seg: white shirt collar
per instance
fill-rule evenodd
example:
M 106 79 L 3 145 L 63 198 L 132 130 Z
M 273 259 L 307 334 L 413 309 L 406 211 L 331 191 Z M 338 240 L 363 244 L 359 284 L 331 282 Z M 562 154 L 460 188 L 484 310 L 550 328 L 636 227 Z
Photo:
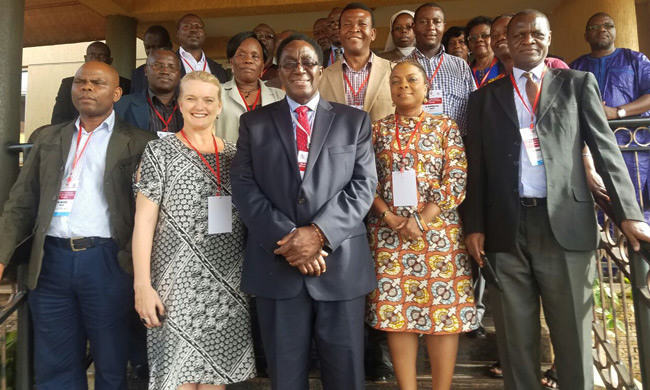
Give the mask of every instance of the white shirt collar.
M 543 61 L 535 67 L 531 70 L 528 72 L 533 73 L 534 77 L 535 75 L 536 82 L 540 82 L 542 74 L 545 67 L 545 62 Z M 521 77 L 525 77 L 522 75 L 528 71 L 526 71 L 516 67 L 513 67 L 513 74 L 514 78 L 518 81 Z
M 320 99 L 320 95 L 318 91 L 315 96 L 305 104 L 304 105 L 307 106 L 311 111 L 315 112 L 318 105 Z M 293 100 L 287 95 L 286 98 L 290 108 L 291 112 L 293 113 L 298 107 L 303 105 L 296 102 Z
M 199 64 L 204 62 L 205 60 L 205 54 L 202 50 L 201 54 L 201 58 L 198 62 L 193 56 L 193 55 L 186 51 L 182 47 L 179 47 L 179 52 L 181 56 L 182 57 L 195 63 Z
M 111 109 L 111 114 L 93 131 L 98 131 L 107 130 L 110 134 L 114 128 L 115 122 L 115 111 Z M 75 122 L 75 128 L 78 129 L 80 124 L 80 118 L 79 116 Z M 86 130 L 84 129 L 83 128 L 85 134 L 87 134 Z

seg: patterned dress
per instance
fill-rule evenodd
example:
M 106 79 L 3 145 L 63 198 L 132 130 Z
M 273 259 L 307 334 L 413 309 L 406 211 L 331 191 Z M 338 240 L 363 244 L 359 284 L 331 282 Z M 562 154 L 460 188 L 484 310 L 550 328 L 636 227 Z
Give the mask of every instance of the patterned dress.
M 149 389 L 173 390 L 185 383 L 226 384 L 243 381 L 256 375 L 247 297 L 239 290 L 246 230 L 233 205 L 233 232 L 228 234 L 207 234 L 207 197 L 216 195 L 217 181 L 195 152 L 186 146 L 174 135 L 149 142 L 142 157 L 141 178 L 135 189 L 160 206 L 151 257 L 151 275 L 153 288 L 158 292 L 167 312 L 167 317 L 162 326 L 148 331 L 148 351 L 150 371 Z M 229 174 L 230 166 L 236 150 L 233 143 L 226 142 L 224 150 L 219 155 L 222 189 L 222 195 L 232 195 Z M 206 159 L 215 168 L 215 154 L 206 154 Z
M 428 224 L 429 229 L 415 243 L 404 239 L 375 214 L 371 213 L 368 219 L 368 227 L 378 281 L 377 289 L 368 296 L 367 324 L 379 330 L 433 334 L 451 334 L 470 331 L 478 326 L 476 316 L 469 259 L 464 243 L 457 207 L 464 200 L 467 162 L 460 133 L 455 122 L 445 115 L 433 116 L 426 114 L 421 125 L 408 148 L 404 161 L 405 169 L 415 169 L 418 192 L 418 209 L 422 209 L 426 203 L 433 202 L 441 208 L 442 214 Z M 373 138 L 379 181 L 376 196 L 381 197 L 395 214 L 405 217 L 411 216 L 413 207 L 393 207 L 392 196 L 392 172 L 401 169 L 402 161 L 395 135 L 395 115 L 391 115 L 374 123 Z M 405 149 L 419 118 L 401 118 L 399 132 L 401 144 Z

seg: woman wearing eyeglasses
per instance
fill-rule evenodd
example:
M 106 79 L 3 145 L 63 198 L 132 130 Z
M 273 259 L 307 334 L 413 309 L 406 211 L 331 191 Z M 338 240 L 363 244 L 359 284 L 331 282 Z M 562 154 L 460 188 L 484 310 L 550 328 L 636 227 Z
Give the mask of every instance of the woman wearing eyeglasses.
M 413 50 L 415 46 L 415 35 L 413 30 L 414 18 L 413 20 L 414 11 L 402 10 L 393 15 L 390 20 L 391 32 L 387 39 L 386 45 L 384 51 L 378 55 L 390 61 L 396 62 L 409 55 Z
M 239 117 L 244 113 L 280 100 L 285 96 L 285 92 L 277 88 L 267 87 L 260 79 L 266 59 L 274 54 L 268 52 L 266 48 L 252 31 L 244 31 L 233 36 L 228 42 L 226 50 L 227 58 L 232 68 L 233 78 L 224 84 L 221 93 L 221 98 L 223 102 L 223 110 L 216 123 L 216 135 L 231 142 L 236 142 L 239 135 Z
M 495 57 L 490 45 L 490 31 L 492 20 L 484 16 L 478 16 L 469 21 L 465 29 L 465 34 L 467 38 L 467 44 L 470 51 L 474 56 L 474 59 L 470 65 L 472 73 L 477 89 L 482 87 L 495 80 L 503 77 L 498 59 Z

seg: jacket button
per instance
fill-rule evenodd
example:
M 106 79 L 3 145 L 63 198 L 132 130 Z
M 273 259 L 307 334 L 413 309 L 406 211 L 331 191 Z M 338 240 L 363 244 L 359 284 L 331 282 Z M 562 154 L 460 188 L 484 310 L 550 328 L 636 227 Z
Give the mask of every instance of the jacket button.
M 520 142 L 519 141 L 515 141 L 514 144 L 515 146 L 519 146 Z
M 52 200 L 56 200 L 57 198 L 54 194 L 51 198 Z
M 514 161 L 513 163 L 516 167 L 519 163 L 519 161 Z
M 41 232 L 45 233 L 47 229 L 43 227 L 42 229 L 41 227 Z
M 513 192 L 518 193 L 518 188 L 515 188 L 513 191 Z
M 301 204 L 305 203 L 306 201 L 307 200 L 303 197 L 301 197 L 298 199 L 298 203 Z

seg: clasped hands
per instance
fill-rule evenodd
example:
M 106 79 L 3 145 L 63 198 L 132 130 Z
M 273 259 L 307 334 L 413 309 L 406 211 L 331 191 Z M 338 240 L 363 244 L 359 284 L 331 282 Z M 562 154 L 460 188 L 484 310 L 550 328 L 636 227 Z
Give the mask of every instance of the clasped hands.
M 297 228 L 288 234 L 276 243 L 280 246 L 273 252 L 277 255 L 283 256 L 291 266 L 297 267 L 303 275 L 319 276 L 326 271 L 325 257 L 329 254 L 322 249 L 319 233 L 314 225 Z
M 423 233 L 419 228 L 416 221 L 415 222 L 415 217 L 402 217 L 391 212 L 386 215 L 385 221 L 391 229 L 395 231 L 400 235 L 406 239 L 412 241 L 417 240 Z

